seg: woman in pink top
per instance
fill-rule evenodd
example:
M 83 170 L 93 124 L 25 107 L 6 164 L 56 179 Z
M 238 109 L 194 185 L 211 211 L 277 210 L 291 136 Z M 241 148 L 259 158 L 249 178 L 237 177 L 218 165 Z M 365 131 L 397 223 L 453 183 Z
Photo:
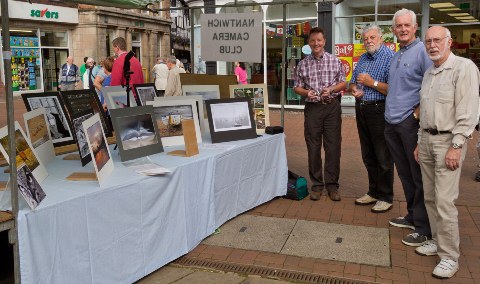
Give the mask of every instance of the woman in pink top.
M 245 64 L 242 62 L 235 62 L 235 66 L 234 72 L 237 78 L 237 82 L 240 84 L 248 84 L 247 79 L 247 74 Z

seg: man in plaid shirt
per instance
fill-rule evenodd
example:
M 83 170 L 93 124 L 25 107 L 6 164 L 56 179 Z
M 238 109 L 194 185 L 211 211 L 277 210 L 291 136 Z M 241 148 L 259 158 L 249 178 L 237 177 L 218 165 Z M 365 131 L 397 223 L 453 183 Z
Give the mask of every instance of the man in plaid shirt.
M 346 88 L 346 81 L 345 71 L 339 59 L 324 50 L 326 41 L 324 32 L 321 28 L 317 27 L 310 30 L 308 38 L 308 43 L 311 48 L 312 53 L 299 62 L 296 70 L 294 91 L 300 95 L 306 97 L 304 113 L 305 120 L 304 125 L 304 131 L 308 154 L 309 174 L 312 184 L 310 192 L 310 199 L 319 200 L 324 187 L 327 189 L 330 199 L 334 201 L 340 201 L 340 196 L 338 190 L 339 185 L 341 138 L 341 119 L 340 92 Z M 325 150 L 325 169 L 323 172 L 321 152 L 322 142 Z
M 354 202 L 358 205 L 366 205 L 375 203 L 371 211 L 375 213 L 379 213 L 386 212 L 392 208 L 393 196 L 393 160 L 386 144 L 384 133 L 385 125 L 384 112 L 385 114 L 385 97 L 387 93 L 390 62 L 394 52 L 383 44 L 381 29 L 377 25 L 372 25 L 365 28 L 362 33 L 364 44 L 367 52 L 361 55 L 360 59 L 353 73 L 350 83 L 350 89 L 356 100 L 355 106 L 357 126 L 360 142 L 363 161 L 368 173 L 369 183 L 369 188 L 367 193 L 363 196 Z

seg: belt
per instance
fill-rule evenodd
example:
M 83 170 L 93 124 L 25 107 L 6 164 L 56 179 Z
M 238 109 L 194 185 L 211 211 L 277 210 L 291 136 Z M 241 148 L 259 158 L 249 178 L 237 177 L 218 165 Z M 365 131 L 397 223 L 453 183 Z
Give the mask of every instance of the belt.
M 385 102 L 385 100 L 358 100 L 358 102 L 362 105 L 373 105 L 384 104 Z
M 329 104 L 333 103 L 337 101 L 339 101 L 339 96 L 334 96 L 336 97 L 322 98 L 320 100 L 313 102 L 309 102 L 307 103 L 318 104 Z
M 452 132 L 450 131 L 439 131 L 436 129 L 424 129 L 422 130 L 430 134 L 431 135 L 447 134 L 449 134 Z

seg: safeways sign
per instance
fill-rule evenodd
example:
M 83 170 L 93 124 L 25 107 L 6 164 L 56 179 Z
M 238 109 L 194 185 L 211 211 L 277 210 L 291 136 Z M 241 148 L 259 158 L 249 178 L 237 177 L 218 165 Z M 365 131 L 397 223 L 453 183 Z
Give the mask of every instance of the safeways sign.
M 201 17 L 201 32 L 202 60 L 211 61 L 227 61 L 232 62 L 236 61 L 247 62 L 261 62 L 262 38 L 262 32 L 263 28 L 262 21 L 262 13 L 230 13 L 228 14 L 203 14 Z

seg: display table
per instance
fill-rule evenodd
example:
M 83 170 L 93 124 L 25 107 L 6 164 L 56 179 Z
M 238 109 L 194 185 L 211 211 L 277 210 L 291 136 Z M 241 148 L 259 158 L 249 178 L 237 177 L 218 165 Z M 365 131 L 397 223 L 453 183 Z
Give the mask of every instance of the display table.
M 237 146 L 229 151 L 200 148 L 200 154 L 189 158 L 170 156 L 164 153 L 150 156 L 153 161 L 171 170 L 171 174 L 158 177 L 141 176 L 123 165 L 116 151 L 111 148 L 115 166 L 115 170 L 101 189 L 97 182 L 89 181 L 72 182 L 64 179 L 73 172 L 94 171 L 91 163 L 82 169 L 80 161 L 66 161 L 58 157 L 48 168 L 49 175 L 42 185 L 48 197 L 32 212 L 21 198 L 18 220 L 21 279 L 23 283 L 130 283 L 139 279 L 192 250 L 218 227 L 228 220 L 275 197 L 286 194 L 287 172 L 285 137 L 281 135 L 267 135 L 255 139 L 223 143 Z M 171 147 L 167 151 L 179 149 Z

